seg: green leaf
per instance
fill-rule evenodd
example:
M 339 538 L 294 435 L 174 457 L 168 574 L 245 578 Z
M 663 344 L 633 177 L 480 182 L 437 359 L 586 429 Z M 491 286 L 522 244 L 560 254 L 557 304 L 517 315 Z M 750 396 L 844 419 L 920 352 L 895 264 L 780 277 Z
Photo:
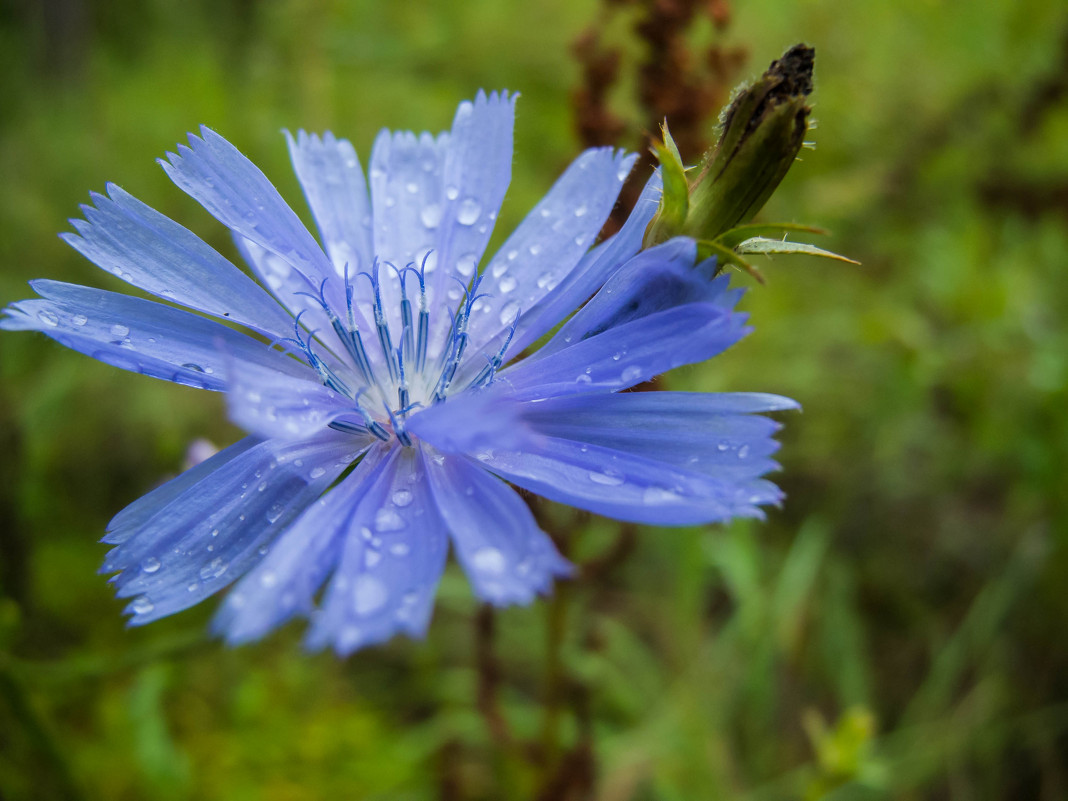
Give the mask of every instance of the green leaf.
M 705 240 L 698 240 L 698 260 L 703 260 L 716 255 L 721 270 L 725 264 L 730 264 L 745 271 L 763 285 L 766 281 L 758 269 L 732 249 L 724 246 L 715 241 Z
M 778 254 L 800 254 L 816 256 L 842 261 L 854 264 L 860 264 L 860 262 L 820 248 L 810 244 L 758 237 L 754 237 L 740 243 L 734 250 L 741 254 L 759 254 L 763 255 Z
M 653 150 L 660 164 L 663 190 L 659 208 L 656 215 L 647 228 L 645 239 L 645 247 L 665 242 L 680 232 L 689 213 L 689 194 L 690 190 L 681 156 L 665 122 L 662 126 L 663 142 L 654 143 Z
M 716 237 L 716 241 L 727 247 L 734 248 L 747 239 L 764 236 L 778 236 L 788 232 L 794 232 L 826 235 L 830 233 L 825 229 L 797 223 L 756 223 L 736 226 Z

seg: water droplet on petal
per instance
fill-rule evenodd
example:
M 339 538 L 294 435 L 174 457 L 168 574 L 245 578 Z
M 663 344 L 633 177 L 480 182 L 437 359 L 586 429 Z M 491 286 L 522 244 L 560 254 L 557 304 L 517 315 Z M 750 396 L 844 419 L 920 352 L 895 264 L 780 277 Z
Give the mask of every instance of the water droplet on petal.
M 484 547 L 475 552 L 471 558 L 471 564 L 474 569 L 480 572 L 498 574 L 503 573 L 507 565 L 505 557 L 498 548 L 488 547 Z
M 278 579 L 276 574 L 272 571 L 264 571 L 260 577 L 260 584 L 265 588 L 270 588 L 276 586 Z
M 310 478 L 315 479 L 319 478 L 325 474 L 325 469 L 321 467 L 314 467 L 309 473 Z
M 619 474 L 609 471 L 602 472 L 591 472 L 587 475 L 591 481 L 595 483 L 607 486 L 618 486 L 624 484 L 624 478 Z
M 641 377 L 643 372 L 641 368 L 635 365 L 632 365 L 625 368 L 620 375 L 620 380 L 626 383 L 637 381 Z
M 78 314 L 73 316 L 72 321 L 74 325 L 78 326 L 82 326 L 86 325 L 88 321 L 88 317 L 83 314 Z
M 682 497 L 673 491 L 656 487 L 647 487 L 643 493 L 643 503 L 650 505 L 660 505 L 678 502 Z
M 262 557 L 267 555 L 269 551 L 269 546 L 265 544 L 260 546 L 257 550 L 258 555 Z
M 392 500 L 395 505 L 399 507 L 403 507 L 407 506 L 412 502 L 413 496 L 409 490 L 401 489 L 393 493 Z
M 384 606 L 388 598 L 388 592 L 386 586 L 377 578 L 366 575 L 361 575 L 356 577 L 353 588 L 354 609 L 358 615 L 367 615 L 372 613 Z
M 592 384 L 592 379 L 590 375 L 584 373 L 576 377 L 576 383 L 587 384 Z
M 140 596 L 132 602 L 131 609 L 135 614 L 140 615 L 146 614 L 154 610 L 154 603 L 145 595 Z
M 513 300 L 508 302 L 500 311 L 499 320 L 502 325 L 506 325 L 512 323 L 515 319 L 520 308 L 519 303 Z
M 51 327 L 56 327 L 59 323 L 59 318 L 55 313 L 49 310 L 42 310 L 38 312 L 38 319 L 43 323 Z
M 450 186 L 446 188 L 445 192 L 447 199 L 451 200 L 455 200 L 459 195 L 459 189 L 454 186 Z
M 542 246 L 536 243 L 529 246 L 529 251 L 532 256 L 537 256 L 542 250 Z
M 737 455 L 741 459 L 745 459 L 749 454 L 750 449 L 748 445 L 743 445 L 738 451 Z
M 364 563 L 367 568 L 372 568 L 379 563 L 382 557 L 380 551 L 368 549 L 365 553 Z
M 499 281 L 499 288 L 502 293 L 507 293 L 513 291 L 517 285 L 517 279 L 513 276 L 506 276 Z
M 417 183 L 413 182 L 409 182 L 406 186 L 407 192 L 411 194 L 415 194 L 419 191 L 419 187 Z
M 146 557 L 141 563 L 141 569 L 143 572 L 151 574 L 157 572 L 161 566 L 160 560 L 154 557 Z
M 394 556 L 401 557 L 406 556 L 409 552 L 409 546 L 404 543 L 398 543 L 391 546 L 390 551 Z
M 478 220 L 482 212 L 481 204 L 474 198 L 469 197 L 461 201 L 457 210 L 457 215 L 456 219 L 459 224 L 467 226 L 472 225 Z
M 468 253 L 457 258 L 456 269 L 459 274 L 465 277 L 470 277 L 474 273 L 478 258 L 477 254 L 473 253 Z
M 581 217 L 585 215 L 588 211 L 588 207 L 584 204 L 576 208 L 574 212 L 575 217 Z
M 720 441 L 716 447 L 718 452 L 725 452 L 729 450 L 731 445 L 726 441 Z
M 394 509 L 382 508 L 377 511 L 374 522 L 374 526 L 377 531 L 382 532 L 396 531 L 404 528 L 406 524 L 404 520 Z
M 438 204 L 431 204 L 424 207 L 421 212 L 420 217 L 423 225 L 429 228 L 435 228 L 440 224 L 443 214 L 443 208 Z
M 130 330 L 126 325 L 116 324 L 110 328 L 111 335 L 120 338 L 126 337 L 130 332 Z

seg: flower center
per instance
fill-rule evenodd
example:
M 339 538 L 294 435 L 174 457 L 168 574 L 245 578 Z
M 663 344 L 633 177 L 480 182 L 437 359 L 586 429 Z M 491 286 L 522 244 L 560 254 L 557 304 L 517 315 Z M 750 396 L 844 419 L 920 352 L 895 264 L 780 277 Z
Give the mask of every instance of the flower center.
M 394 435 L 405 447 L 413 444 L 404 426 L 408 416 L 427 406 L 444 402 L 450 393 L 492 384 L 514 334 L 520 315 L 518 311 L 503 344 L 495 354 L 483 353 L 486 363 L 474 377 L 457 386 L 455 378 L 469 348 L 468 325 L 473 304 L 486 294 L 477 293 L 482 277 L 476 274 L 469 285 L 461 284 L 462 292 L 457 310 L 442 307 L 450 316 L 450 329 L 440 354 L 433 358 L 428 355 L 431 313 L 427 299 L 425 272 L 429 252 L 418 269 L 413 262 L 401 269 L 386 263 L 397 275 L 400 285 L 400 334 L 395 343 L 383 306 L 379 259 L 374 260 L 371 271 L 356 274 L 371 282 L 374 332 L 360 330 L 353 307 L 354 288 L 346 268 L 344 277 L 346 306 L 343 320 L 326 300 L 325 289 L 329 280 L 324 278 L 317 295 L 302 292 L 322 307 L 350 362 L 340 372 L 312 350 L 313 330 L 305 339 L 301 332 L 299 313 L 295 322 L 296 338 L 287 342 L 297 345 L 306 361 L 316 370 L 324 386 L 353 400 L 353 414 L 336 419 L 329 426 L 340 431 L 373 435 L 386 442 Z M 415 313 L 408 289 L 413 278 L 418 282 L 418 309 Z M 381 359 L 371 359 L 364 336 L 377 341 Z

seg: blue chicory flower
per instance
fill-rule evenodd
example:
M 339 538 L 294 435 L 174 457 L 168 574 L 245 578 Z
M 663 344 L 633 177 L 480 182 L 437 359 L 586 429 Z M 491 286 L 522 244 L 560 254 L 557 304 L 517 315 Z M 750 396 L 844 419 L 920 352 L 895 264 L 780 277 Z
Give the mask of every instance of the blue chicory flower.
M 732 310 L 740 294 L 696 258 L 695 242 L 681 237 L 640 253 L 642 234 L 655 211 L 660 186 L 654 176 L 622 231 L 591 249 L 634 159 L 607 148 L 589 149 L 574 162 L 480 273 L 477 269 L 510 180 L 515 94 L 481 94 L 459 106 L 451 131 L 439 135 L 381 132 L 373 147 L 368 186 L 352 145 L 329 134 L 289 137 L 289 151 L 321 235 L 321 248 L 261 172 L 221 136 L 205 128 L 161 163 L 170 178 L 231 230 L 240 251 L 274 297 L 195 235 L 112 184 L 62 238 L 106 271 L 180 308 L 108 291 L 47 280 L 31 282 L 40 297 L 9 305 L 0 328 L 43 332 L 62 344 L 117 367 L 227 394 L 230 416 L 250 435 L 144 496 L 113 518 L 104 541 L 114 545 L 104 564 L 136 625 L 188 608 L 240 578 L 217 612 L 214 629 L 233 644 L 256 639 L 294 616 L 310 617 L 307 645 L 345 654 L 398 633 L 424 634 L 450 542 L 478 597 L 498 605 L 529 602 L 572 571 L 511 485 L 602 515 L 660 525 L 687 525 L 760 514 L 760 505 L 779 502 L 780 490 L 759 477 L 773 468 L 775 422 L 751 413 L 796 407 L 790 399 L 764 394 L 621 392 L 672 368 L 708 359 L 745 335 L 745 315 Z M 565 320 L 557 332 L 531 356 L 520 355 Z

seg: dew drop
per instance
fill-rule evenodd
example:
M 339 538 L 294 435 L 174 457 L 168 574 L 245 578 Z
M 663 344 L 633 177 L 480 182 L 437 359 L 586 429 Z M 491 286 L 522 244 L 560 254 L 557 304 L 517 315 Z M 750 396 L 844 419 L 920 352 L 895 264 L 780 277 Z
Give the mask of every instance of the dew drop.
M 407 192 L 411 194 L 415 194 L 419 191 L 419 187 L 417 183 L 413 182 L 409 182 L 406 186 Z
M 428 228 L 435 228 L 440 224 L 443 214 L 443 208 L 438 204 L 430 204 L 423 208 L 420 215 L 421 220 L 424 226 Z
M 587 384 L 592 384 L 592 378 L 590 375 L 583 373 L 576 377 L 576 383 Z
M 461 201 L 457 210 L 457 215 L 456 219 L 459 224 L 467 226 L 472 225 L 478 220 L 482 212 L 481 204 L 474 198 L 469 197 Z
M 272 571 L 264 571 L 260 577 L 260 584 L 265 588 L 272 588 L 278 583 L 278 576 Z
M 276 503 L 270 507 L 266 515 L 266 517 L 269 523 L 274 523 L 281 517 L 284 511 L 283 505 Z
M 80 327 L 86 325 L 88 321 L 88 317 L 83 314 L 78 314 L 73 316 L 72 320 L 73 324 Z
M 367 568 L 372 568 L 379 563 L 382 557 L 381 553 L 376 550 L 369 549 L 365 553 L 364 563 Z
M 581 217 L 588 213 L 588 207 L 584 204 L 576 208 L 574 212 L 575 217 Z
M 642 369 L 634 364 L 625 368 L 620 375 L 620 380 L 626 383 L 632 382 L 638 380 L 642 375 Z
M 401 557 L 406 556 L 409 552 L 409 546 L 404 543 L 397 543 L 391 546 L 390 551 L 394 556 Z
M 375 516 L 374 525 L 375 529 L 380 532 L 384 532 L 395 531 L 403 529 L 406 525 L 402 517 L 394 510 L 387 508 L 383 508 L 378 510 Z
M 257 488 L 258 492 L 264 492 L 267 488 L 268 485 L 266 481 L 261 481 Z
M 498 278 L 508 270 L 508 265 L 504 262 L 497 261 L 492 264 L 490 270 L 491 274 L 494 278 Z
M 749 454 L 750 449 L 748 445 L 743 445 L 738 451 L 737 455 L 741 459 L 745 459 Z
M 506 325 L 512 323 L 515 319 L 520 308 L 519 303 L 513 300 L 508 302 L 501 310 L 499 316 L 499 320 L 502 325 Z
M 624 484 L 624 478 L 619 474 L 607 471 L 602 472 L 591 472 L 587 475 L 591 481 L 595 483 L 607 486 L 618 486 Z
M 191 582 L 187 587 L 187 592 L 195 592 L 199 586 L 199 582 Z
M 325 474 L 325 469 L 321 467 L 316 467 L 311 470 L 309 474 L 310 478 L 315 479 L 319 478 Z
M 532 256 L 537 256 L 542 250 L 542 246 L 536 243 L 529 246 L 529 251 Z
M 203 566 L 198 573 L 201 580 L 207 580 L 219 577 L 226 572 L 227 566 L 220 557 L 212 560 L 209 564 Z
M 128 336 L 131 330 L 127 326 L 119 324 L 115 324 L 110 328 L 111 335 L 120 338 Z
M 503 554 L 497 548 L 489 547 L 484 547 L 475 552 L 471 558 L 472 567 L 480 572 L 499 574 L 504 572 L 507 563 Z
M 501 292 L 506 293 L 513 291 L 517 285 L 517 279 L 513 276 L 506 276 L 499 281 L 499 288 Z
M 725 452 L 729 450 L 730 446 L 727 441 L 720 441 L 716 447 L 718 452 Z
M 388 598 L 388 592 L 386 586 L 377 578 L 365 575 L 360 575 L 355 580 L 353 590 L 353 597 L 355 610 L 358 615 L 367 615 L 372 613 L 384 606 Z
M 154 610 L 155 607 L 153 602 L 146 596 L 142 595 L 137 598 L 132 602 L 131 609 L 135 614 L 140 615 L 146 614 Z
M 445 193 L 448 200 L 454 200 L 458 198 L 459 194 L 459 189 L 454 186 L 450 186 L 446 188 Z
M 678 494 L 673 491 L 656 487 L 647 487 L 643 493 L 643 503 L 650 505 L 660 505 L 678 502 L 681 498 Z
M 395 505 L 399 507 L 403 507 L 407 506 L 412 502 L 413 496 L 409 490 L 401 489 L 393 493 L 392 500 Z
M 214 538 L 218 536 L 219 534 L 219 529 L 216 528 L 211 531 L 210 536 Z
M 55 313 L 49 310 L 43 310 L 38 312 L 38 319 L 43 323 L 51 327 L 56 327 L 59 323 L 59 318 Z
M 545 272 L 538 277 L 536 282 L 539 289 L 548 289 L 550 290 L 555 287 L 554 276 L 552 272 Z
M 465 277 L 470 277 L 474 273 L 478 258 L 475 253 L 468 253 L 458 258 L 456 265 L 456 269 L 459 274 Z
M 141 569 L 143 572 L 151 574 L 157 572 L 161 566 L 160 560 L 154 557 L 146 557 L 141 563 Z
M 269 551 L 269 547 L 265 544 L 260 546 L 257 550 L 258 555 L 262 557 L 267 555 Z

